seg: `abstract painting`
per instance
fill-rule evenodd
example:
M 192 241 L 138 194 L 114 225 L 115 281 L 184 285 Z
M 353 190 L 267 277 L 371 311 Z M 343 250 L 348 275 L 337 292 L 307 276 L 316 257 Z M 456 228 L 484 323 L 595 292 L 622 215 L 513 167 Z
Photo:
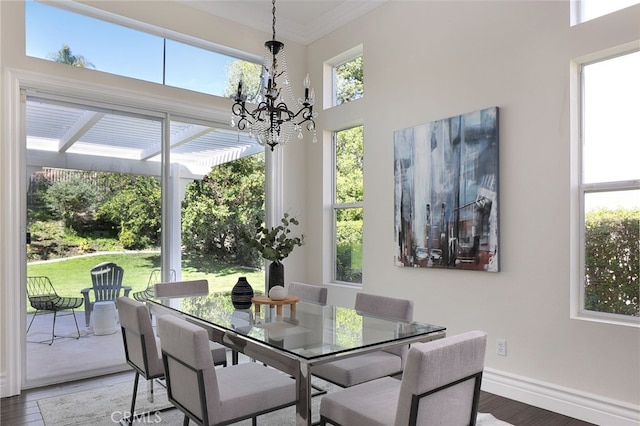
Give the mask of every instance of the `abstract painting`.
M 394 132 L 395 221 L 395 266 L 471 270 L 499 272 L 498 169 L 498 107 L 493 107 L 400 130 Z

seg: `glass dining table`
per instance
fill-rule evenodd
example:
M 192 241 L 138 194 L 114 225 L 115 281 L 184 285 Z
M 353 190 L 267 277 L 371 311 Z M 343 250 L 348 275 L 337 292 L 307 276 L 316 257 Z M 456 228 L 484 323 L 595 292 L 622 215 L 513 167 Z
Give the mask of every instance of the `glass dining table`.
M 277 315 L 276 310 L 262 304 L 262 309 L 235 309 L 228 293 L 194 297 L 152 298 L 146 302 L 153 315 L 173 314 L 182 316 L 189 321 L 198 324 L 207 330 L 210 340 L 223 344 L 236 353 L 240 353 L 285 372 L 295 378 L 298 397 L 296 408 L 296 425 L 311 425 L 311 377 L 313 366 L 369 352 L 420 342 L 424 342 L 445 337 L 446 327 L 415 322 L 405 322 L 370 316 L 350 308 L 330 305 L 322 305 L 301 301 L 282 310 L 282 315 Z

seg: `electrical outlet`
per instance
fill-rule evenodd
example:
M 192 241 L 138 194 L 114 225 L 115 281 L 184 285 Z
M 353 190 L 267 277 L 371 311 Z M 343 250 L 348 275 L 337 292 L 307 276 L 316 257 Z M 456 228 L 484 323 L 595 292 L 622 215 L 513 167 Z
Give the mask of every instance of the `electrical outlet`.
M 508 355 L 507 354 L 506 340 L 502 339 L 497 339 L 496 342 L 496 351 L 497 355 L 504 356 Z

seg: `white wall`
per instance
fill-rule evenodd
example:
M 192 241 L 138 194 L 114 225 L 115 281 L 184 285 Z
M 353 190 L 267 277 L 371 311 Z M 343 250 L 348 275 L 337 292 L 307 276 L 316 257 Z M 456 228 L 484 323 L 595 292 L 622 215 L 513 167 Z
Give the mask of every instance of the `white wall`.
M 319 125 L 325 129 L 338 129 L 361 119 L 365 130 L 365 210 L 363 291 L 415 300 L 415 319 L 446 326 L 450 335 L 477 328 L 489 333 L 485 386 L 499 393 L 556 409 L 556 400 L 577 397 L 588 407 L 560 407 L 568 414 L 611 425 L 612 418 L 599 417 L 599 402 L 611 403 L 610 411 L 637 419 L 640 396 L 640 330 L 632 327 L 570 319 L 570 297 L 572 265 L 578 264 L 571 247 L 572 196 L 570 112 L 575 105 L 569 95 L 571 59 L 630 42 L 640 47 L 640 6 L 570 29 L 569 2 L 557 1 L 421 1 L 392 1 L 346 27 L 308 46 L 308 66 L 317 82 L 323 62 L 359 44 L 364 44 L 365 97 L 346 108 L 339 107 L 320 113 Z M 394 266 L 394 212 L 393 131 L 492 106 L 500 107 L 500 243 L 501 273 L 401 268 Z M 329 283 L 325 249 L 318 242 L 330 234 L 328 201 L 323 183 L 330 171 L 327 153 L 330 143 L 328 134 L 323 147 L 311 146 L 307 152 L 308 253 L 309 283 Z M 351 303 L 355 290 L 331 286 L 328 297 L 334 302 Z M 495 339 L 507 339 L 508 356 L 496 356 Z

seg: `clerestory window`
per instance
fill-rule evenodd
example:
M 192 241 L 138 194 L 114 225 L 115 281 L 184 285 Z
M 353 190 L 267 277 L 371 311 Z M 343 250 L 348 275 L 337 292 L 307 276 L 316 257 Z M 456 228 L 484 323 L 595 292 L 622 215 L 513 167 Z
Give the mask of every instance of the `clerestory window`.
M 67 64 L 207 94 L 226 97 L 232 94 L 241 72 L 246 81 L 258 81 L 261 69 L 257 63 L 226 54 L 230 49 L 203 40 L 199 40 L 174 33 L 175 39 L 159 35 L 163 30 L 109 14 L 111 21 L 123 21 L 116 23 L 31 0 L 25 0 L 26 55 Z M 106 13 L 74 2 L 63 2 L 66 7 L 79 8 L 79 12 L 107 15 Z

